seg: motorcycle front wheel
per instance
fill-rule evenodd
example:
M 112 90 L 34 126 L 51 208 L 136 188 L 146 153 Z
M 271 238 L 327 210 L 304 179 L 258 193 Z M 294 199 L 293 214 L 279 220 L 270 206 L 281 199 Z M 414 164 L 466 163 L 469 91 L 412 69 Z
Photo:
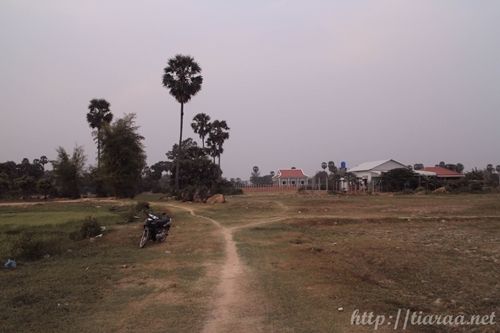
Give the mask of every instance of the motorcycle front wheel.
M 149 228 L 144 228 L 144 230 L 139 243 L 139 247 L 142 248 L 146 245 L 147 241 L 149 238 Z

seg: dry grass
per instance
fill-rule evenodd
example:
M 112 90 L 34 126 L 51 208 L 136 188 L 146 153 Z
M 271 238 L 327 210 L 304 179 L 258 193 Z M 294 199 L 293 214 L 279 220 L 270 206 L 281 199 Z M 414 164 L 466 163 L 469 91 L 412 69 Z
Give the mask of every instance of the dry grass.
M 166 243 L 160 244 L 149 243 L 144 249 L 138 249 L 138 242 L 141 232 L 141 224 L 108 225 L 108 232 L 101 238 L 93 242 L 86 240 L 71 243 L 71 250 L 36 262 L 21 262 L 16 270 L 1 270 L 2 297 L 0 301 L 0 332 L 165 332 L 165 328 L 173 328 L 177 332 L 192 332 L 200 329 L 209 310 L 207 306 L 212 295 L 215 282 L 211 266 L 222 258 L 222 240 L 214 232 L 214 228 L 205 221 L 194 218 L 183 212 L 174 210 L 175 224 Z M 44 215 L 50 212 L 50 208 L 43 206 Z M 44 232 L 43 227 L 38 227 L 37 232 Z M 61 224 L 61 228 L 70 228 L 65 224 Z
M 233 231 L 239 254 L 248 269 L 246 282 L 258 297 L 258 304 L 265 316 L 265 326 L 276 332 L 371 332 L 373 327 L 352 327 L 349 322 L 353 308 L 391 315 L 400 307 L 428 313 L 464 314 L 500 312 L 500 195 L 417 195 L 344 196 L 284 194 L 254 194 L 230 197 L 225 205 L 183 204 L 201 215 L 212 217 Z M 31 263 L 22 263 L 16 270 L 0 272 L 2 291 L 0 320 L 2 332 L 196 332 L 202 329 L 210 312 L 224 256 L 224 241 L 220 232 L 211 222 L 190 215 L 182 210 L 168 207 L 176 221 L 166 244 L 149 244 L 143 251 L 136 248 L 141 229 L 141 224 L 108 224 L 109 233 L 95 242 L 83 241 L 71 243 L 73 250 Z M 460 327 L 448 330 L 435 327 L 411 327 L 407 332 L 498 332 L 498 326 L 485 328 Z M 22 212 L 42 216 L 49 222 L 51 209 L 61 212 L 61 207 L 33 206 Z M 68 233 L 76 224 L 58 221 L 58 225 L 33 227 L 37 232 L 51 233 L 58 228 Z M 20 227 L 3 225 L 0 229 L 0 237 L 11 237 Z M 68 214 L 86 209 L 89 203 L 68 207 Z M 0 213 L 15 214 L 20 211 L 3 206 Z M 107 211 L 100 207 L 100 222 L 105 223 Z M 256 225 L 278 216 L 285 220 Z M 166 209 L 165 203 L 158 201 L 155 209 Z M 378 331 L 394 332 L 386 327 Z M 249 326 L 248 333 L 256 329 Z

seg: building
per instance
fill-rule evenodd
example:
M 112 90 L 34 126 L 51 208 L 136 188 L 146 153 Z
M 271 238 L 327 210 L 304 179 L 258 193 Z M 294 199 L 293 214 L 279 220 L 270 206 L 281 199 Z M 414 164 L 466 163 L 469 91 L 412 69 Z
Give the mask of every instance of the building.
M 281 187 L 284 186 L 288 186 L 297 187 L 306 186 L 308 182 L 308 176 L 304 174 L 303 169 L 279 169 L 275 176 L 273 178 L 273 182 Z
M 465 177 L 465 175 L 449 169 L 441 167 L 425 167 L 421 170 L 428 173 L 432 173 L 432 176 L 435 176 L 436 178 L 445 180 L 446 179 L 459 179 Z
M 385 172 L 395 169 L 403 168 L 407 168 L 406 165 L 392 159 L 388 159 L 379 161 L 367 162 L 360 164 L 348 170 L 347 171 L 353 174 L 358 178 L 362 180 L 365 186 L 372 183 L 373 180 L 377 179 Z

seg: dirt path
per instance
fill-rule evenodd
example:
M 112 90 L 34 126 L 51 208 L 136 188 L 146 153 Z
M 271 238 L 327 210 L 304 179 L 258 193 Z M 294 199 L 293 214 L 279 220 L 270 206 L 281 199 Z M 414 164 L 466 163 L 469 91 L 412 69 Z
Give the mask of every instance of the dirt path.
M 196 214 L 193 209 L 188 207 L 177 205 L 168 204 L 168 206 L 186 210 L 192 215 L 209 221 L 218 227 L 224 239 L 225 245 L 225 258 L 219 273 L 219 281 L 212 306 L 213 310 L 206 322 L 202 332 L 207 333 L 242 332 L 242 333 L 259 332 L 268 332 L 273 331 L 264 325 L 265 306 L 263 306 L 262 299 L 256 294 L 249 277 L 251 273 L 250 269 L 241 261 L 237 251 L 236 243 L 233 238 L 233 233 L 237 230 L 263 224 L 277 222 L 283 218 L 276 218 L 247 224 L 235 227 L 225 227 L 217 221 L 211 218 Z

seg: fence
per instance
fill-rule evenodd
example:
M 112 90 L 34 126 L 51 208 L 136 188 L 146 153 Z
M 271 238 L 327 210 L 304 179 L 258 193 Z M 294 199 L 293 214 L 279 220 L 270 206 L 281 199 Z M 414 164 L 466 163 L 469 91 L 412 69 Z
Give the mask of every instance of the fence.
M 244 193 L 265 192 L 296 192 L 299 188 L 296 186 L 289 186 L 269 185 L 240 185 L 235 187 L 242 190 Z
M 301 188 L 310 191 L 326 191 L 326 184 L 311 184 L 299 186 L 295 185 L 283 185 L 273 184 L 257 185 L 249 184 L 247 185 L 236 185 L 236 188 L 241 189 L 245 193 L 270 192 L 297 192 Z M 362 193 L 366 192 L 366 187 L 363 187 L 356 183 L 351 183 L 347 186 L 341 186 L 339 182 L 330 183 L 327 190 L 339 193 L 347 193 L 351 194 Z

